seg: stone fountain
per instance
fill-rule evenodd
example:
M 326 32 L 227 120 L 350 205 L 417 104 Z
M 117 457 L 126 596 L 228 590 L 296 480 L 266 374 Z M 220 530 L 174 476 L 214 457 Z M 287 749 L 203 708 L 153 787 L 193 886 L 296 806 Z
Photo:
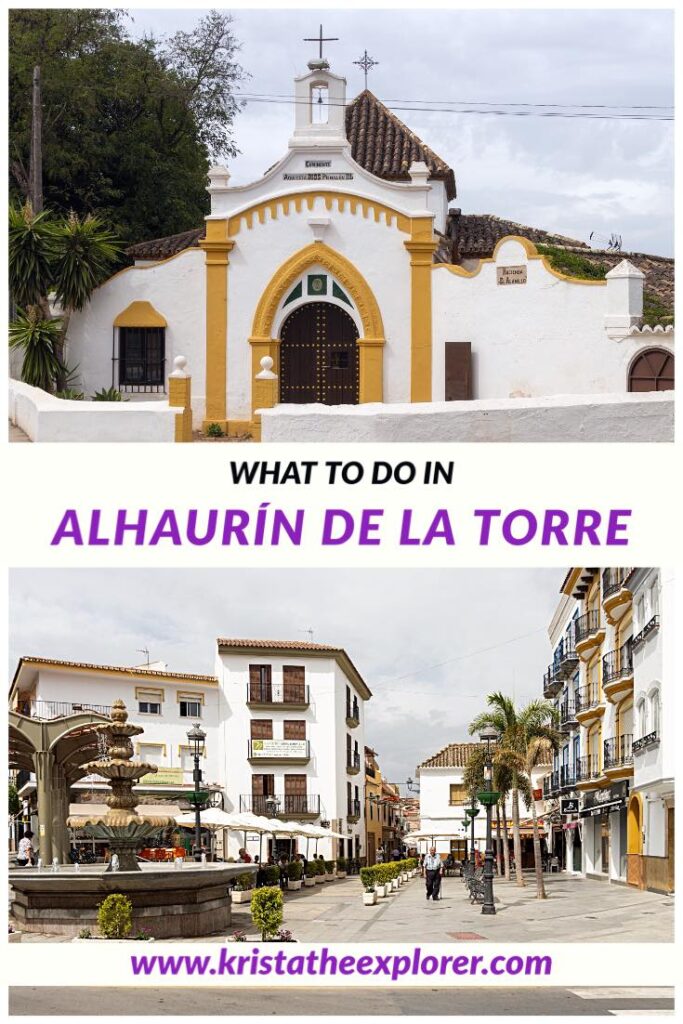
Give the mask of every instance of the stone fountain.
M 137 799 L 131 789 L 142 776 L 159 771 L 156 765 L 133 761 L 133 747 L 131 738 L 144 732 L 144 728 L 127 723 L 128 713 L 123 700 L 115 700 L 112 706 L 111 716 L 112 722 L 95 727 L 95 731 L 106 739 L 107 753 L 103 759 L 85 764 L 87 773 L 99 775 L 107 780 L 111 790 L 105 801 L 110 810 L 104 815 L 67 820 L 67 825 L 83 827 L 87 835 L 108 842 L 111 856 L 106 870 L 111 871 L 116 864 L 121 871 L 140 871 L 136 852 L 149 838 L 157 835 L 166 828 L 175 825 L 174 819 L 163 815 L 142 817 L 135 813 Z
M 108 865 L 54 865 L 51 869 L 19 868 L 10 870 L 11 920 L 21 931 L 76 936 L 85 928 L 96 933 L 98 906 L 109 893 L 122 893 L 131 900 L 133 911 L 133 933 L 143 930 L 157 938 L 194 937 L 225 932 L 231 921 L 229 887 L 237 875 L 256 872 L 256 864 L 230 863 L 191 864 L 139 863 L 135 852 L 148 838 L 175 824 L 174 819 L 163 815 L 144 817 L 136 813 L 135 783 L 143 776 L 157 771 L 156 766 L 133 760 L 132 737 L 143 733 L 143 729 L 128 723 L 128 713 L 122 700 L 113 703 L 110 723 L 93 727 L 106 745 L 106 755 L 85 765 L 85 771 L 107 779 L 111 791 L 106 800 L 109 810 L 104 814 L 68 819 L 67 824 L 88 830 L 89 834 L 108 843 L 111 855 Z M 115 857 L 117 870 L 111 865 Z

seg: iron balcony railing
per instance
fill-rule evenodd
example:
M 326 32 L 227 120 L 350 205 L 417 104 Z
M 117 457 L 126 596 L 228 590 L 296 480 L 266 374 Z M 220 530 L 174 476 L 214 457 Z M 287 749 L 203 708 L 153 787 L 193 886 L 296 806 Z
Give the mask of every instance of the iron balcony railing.
M 640 754 L 644 750 L 659 743 L 659 733 L 655 730 L 633 741 L 632 747 L 632 751 L 634 755 Z
M 543 794 L 545 798 L 551 797 L 559 792 L 560 782 L 560 772 L 557 769 L 544 778 L 543 789 Z
M 586 711 L 590 709 L 599 707 L 602 702 L 599 686 L 595 685 L 589 685 L 578 689 L 575 701 L 575 710 L 577 713 Z
M 622 589 L 625 581 L 632 571 L 632 568 L 609 568 L 602 571 L 602 594 L 603 600 Z
M 353 701 L 353 705 L 347 703 L 346 708 L 346 716 L 347 720 L 353 721 L 357 724 L 360 718 L 359 711 L 359 706 L 357 701 Z
M 544 676 L 543 692 L 546 699 L 550 699 L 558 693 L 562 689 L 563 681 L 562 677 L 558 671 L 557 665 L 555 663 L 549 666 Z
M 111 706 L 105 706 L 82 702 L 66 702 L 44 701 L 23 698 L 19 701 L 16 709 L 19 714 L 38 719 L 49 720 L 76 714 L 92 712 L 107 717 L 111 716 Z
M 347 770 L 353 771 L 355 772 L 360 771 L 360 754 L 357 752 L 353 753 L 347 752 Z
M 608 653 L 602 658 L 603 670 L 603 686 L 612 682 L 622 679 L 628 678 L 633 675 L 632 642 L 630 637 L 619 649 Z
M 247 703 L 258 705 L 285 704 L 307 706 L 310 702 L 308 685 L 293 683 L 277 683 L 255 682 L 247 684 Z
M 320 796 L 316 794 L 274 794 L 270 795 L 248 794 L 242 794 L 239 800 L 240 812 L 250 812 L 267 817 L 280 816 L 288 818 L 300 815 L 320 815 Z
M 574 701 L 567 700 L 561 703 L 560 708 L 560 728 L 564 731 L 569 730 L 572 726 L 576 725 L 576 710 Z
M 584 755 L 577 760 L 576 767 L 576 782 L 583 782 L 600 777 L 601 773 L 599 758 L 597 755 Z
M 624 734 L 620 736 L 604 740 L 604 765 L 605 769 L 622 767 L 626 767 L 633 764 L 633 742 L 632 735 Z
M 562 765 L 560 768 L 560 777 L 559 782 L 560 790 L 573 788 L 576 781 L 576 777 L 574 767 L 571 765 Z
M 576 619 L 574 626 L 574 639 L 576 645 L 598 632 L 600 626 L 600 613 L 598 609 L 592 609 Z
M 359 818 L 361 813 L 360 800 L 353 799 L 348 802 L 347 813 L 347 818 Z
M 577 666 L 579 659 L 575 649 L 573 635 L 568 631 L 561 642 L 558 649 L 555 660 L 555 664 L 558 674 L 564 679 L 573 674 Z
M 655 632 L 659 629 L 659 615 L 654 615 L 638 634 L 633 637 L 632 642 L 632 650 L 639 648 L 645 641 L 649 635 Z

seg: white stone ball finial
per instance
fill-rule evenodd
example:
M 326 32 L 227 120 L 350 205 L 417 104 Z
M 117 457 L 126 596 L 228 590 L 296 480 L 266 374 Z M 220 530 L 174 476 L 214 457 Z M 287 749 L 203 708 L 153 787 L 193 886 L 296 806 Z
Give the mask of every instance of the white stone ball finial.
M 188 376 L 186 369 L 187 363 L 187 359 L 182 355 L 178 355 L 173 359 L 174 369 L 170 375 L 170 377 L 177 378 L 184 378 Z
M 260 361 L 261 371 L 255 375 L 255 379 L 260 380 L 277 380 L 277 375 L 272 371 L 273 363 L 272 357 L 268 356 L 263 356 Z

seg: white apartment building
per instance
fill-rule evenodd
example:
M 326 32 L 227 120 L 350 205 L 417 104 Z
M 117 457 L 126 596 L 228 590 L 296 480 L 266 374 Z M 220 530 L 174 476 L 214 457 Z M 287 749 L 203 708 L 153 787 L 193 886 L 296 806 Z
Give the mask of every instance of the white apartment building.
M 227 810 L 250 811 L 270 817 L 276 814 L 286 819 L 328 824 L 333 830 L 347 837 L 343 840 L 323 840 L 317 850 L 327 856 L 364 856 L 364 789 L 365 703 L 372 694 L 344 649 L 316 643 L 222 639 L 217 640 L 216 673 L 225 708 L 220 724 L 220 749 L 222 753 Z M 247 840 L 250 852 L 259 852 L 257 839 Z
M 433 844 L 441 855 L 451 854 L 459 861 L 470 855 L 472 830 L 465 808 L 470 805 L 470 794 L 464 783 L 465 770 L 471 755 L 481 747 L 480 743 L 466 742 L 450 744 L 419 765 L 416 772 L 420 785 L 419 801 L 420 809 L 419 831 L 435 838 Z M 531 848 L 532 830 L 530 812 L 520 800 L 520 829 L 523 840 L 523 867 L 533 864 Z M 545 835 L 545 823 L 541 820 L 543 812 L 542 778 L 547 769 L 544 765 L 532 773 L 532 788 L 541 833 Z M 485 850 L 486 830 L 486 810 L 479 804 L 479 812 L 474 819 L 474 846 L 483 854 Z M 501 820 L 501 831 L 504 836 L 507 827 L 509 842 L 512 838 L 511 814 L 511 802 L 508 798 Z M 493 841 L 497 836 L 495 807 L 492 816 Z
M 135 757 L 158 766 L 157 773 L 144 776 L 136 790 L 142 803 L 166 803 L 171 814 L 188 808 L 188 797 L 194 789 L 192 757 L 186 732 L 198 721 L 207 736 L 202 761 L 202 789 L 210 793 L 211 802 L 231 811 L 244 811 L 301 822 L 326 823 L 346 839 L 320 841 L 317 851 L 327 856 L 364 856 L 363 752 L 365 729 L 364 704 L 371 692 L 343 648 L 310 643 L 221 639 L 217 642 L 216 675 L 173 673 L 162 661 L 143 666 L 124 667 L 27 657 L 20 659 L 10 691 L 10 708 L 20 715 L 48 721 L 89 709 L 107 715 L 114 700 L 122 698 L 128 709 L 130 721 L 145 728 L 135 745 Z M 70 784 L 70 803 L 102 803 L 108 789 L 103 779 L 87 775 Z M 19 797 L 30 800 L 36 789 L 35 776 L 24 769 L 18 776 Z M 227 854 L 235 855 L 245 835 L 230 833 Z M 246 835 L 246 842 L 252 853 L 259 853 L 259 837 Z
M 665 679 L 672 679 L 671 638 L 662 629 L 663 604 L 671 605 L 670 587 L 662 588 L 660 570 L 621 568 L 570 568 L 562 584 L 560 601 L 549 630 L 554 659 L 544 677 L 544 697 L 555 700 L 565 741 L 544 784 L 547 817 L 554 822 L 553 844 L 565 868 L 591 877 L 665 892 L 673 889 L 673 830 L 674 796 L 671 756 L 672 740 L 664 731 L 662 709 Z

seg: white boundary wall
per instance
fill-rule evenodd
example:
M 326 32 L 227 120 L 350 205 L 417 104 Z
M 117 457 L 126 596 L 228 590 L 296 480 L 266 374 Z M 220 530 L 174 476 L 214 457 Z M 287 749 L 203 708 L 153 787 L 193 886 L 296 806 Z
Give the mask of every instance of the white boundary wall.
M 483 441 L 532 442 L 661 442 L 674 440 L 674 395 L 673 391 L 660 393 L 603 395 L 559 396 L 540 398 L 499 399 L 411 404 L 367 404 L 355 406 L 283 405 L 262 412 L 262 441 L 269 442 L 475 442 Z
M 26 433 L 32 441 L 41 442 L 175 442 L 175 418 L 183 410 L 169 407 L 168 403 L 159 401 L 110 403 L 59 399 L 37 388 L 16 380 L 10 380 L 8 408 L 10 421 Z

